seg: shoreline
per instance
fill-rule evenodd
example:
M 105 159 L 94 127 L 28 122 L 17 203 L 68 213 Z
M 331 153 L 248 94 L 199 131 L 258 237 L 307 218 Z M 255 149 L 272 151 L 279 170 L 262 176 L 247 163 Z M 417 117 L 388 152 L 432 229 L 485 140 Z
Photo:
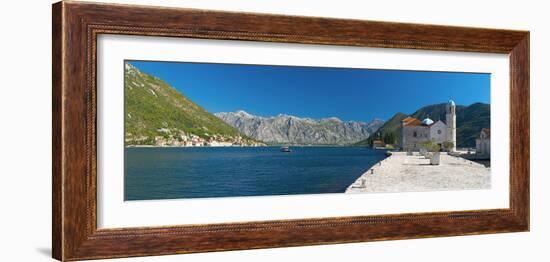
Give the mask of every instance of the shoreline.
M 250 147 L 270 147 L 268 146 L 241 146 L 237 145 L 225 146 L 167 146 L 147 145 L 126 145 L 123 147 L 128 148 L 231 148 Z
M 212 146 L 175 146 L 167 145 L 163 146 L 153 145 L 126 145 L 123 147 L 128 148 L 220 148 L 229 147 L 227 148 L 236 147 L 281 147 L 285 146 L 292 147 L 336 147 L 334 148 L 341 147 L 354 147 L 359 148 L 363 147 L 369 149 L 379 151 L 388 151 L 386 150 L 378 149 L 374 149 L 369 147 L 349 145 L 287 145 L 282 144 L 278 145 L 267 145 L 255 146 L 251 145 L 243 146 L 239 145 L 219 146 L 218 145 Z

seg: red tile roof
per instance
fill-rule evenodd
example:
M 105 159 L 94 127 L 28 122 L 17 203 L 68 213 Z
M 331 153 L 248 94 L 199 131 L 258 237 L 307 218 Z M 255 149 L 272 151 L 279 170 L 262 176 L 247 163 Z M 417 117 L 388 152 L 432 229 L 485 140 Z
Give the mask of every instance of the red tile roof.
M 407 117 L 406 118 L 401 121 L 403 122 L 409 122 L 416 119 L 417 118 L 414 118 L 409 116 Z
M 419 120 L 415 118 L 411 117 L 408 117 L 403 120 L 405 126 L 418 126 L 422 125 L 422 122 Z

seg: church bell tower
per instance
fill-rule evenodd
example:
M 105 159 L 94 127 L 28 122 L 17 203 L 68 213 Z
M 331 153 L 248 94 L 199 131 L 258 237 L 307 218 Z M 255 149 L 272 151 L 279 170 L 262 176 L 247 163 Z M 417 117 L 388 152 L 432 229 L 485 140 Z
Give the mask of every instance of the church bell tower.
M 447 141 L 449 141 L 453 143 L 453 147 L 452 147 L 451 151 L 456 151 L 456 106 L 454 101 L 450 99 L 446 107 L 446 114 L 447 136 Z

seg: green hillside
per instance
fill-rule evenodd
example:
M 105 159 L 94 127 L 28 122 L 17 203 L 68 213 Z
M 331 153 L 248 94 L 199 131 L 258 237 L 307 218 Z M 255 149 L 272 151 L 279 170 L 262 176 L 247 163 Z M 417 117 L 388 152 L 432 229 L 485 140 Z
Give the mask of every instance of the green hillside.
M 239 137 L 244 137 L 238 131 L 190 100 L 168 84 L 158 78 L 142 72 L 135 67 L 127 63 L 125 67 L 125 140 L 127 145 L 133 145 L 140 144 L 145 145 L 159 143 L 154 140 L 174 141 L 183 139 L 180 137 L 199 137 L 201 141 L 211 140 L 215 137 L 218 141 L 232 141 Z
M 457 121 L 457 147 L 475 147 L 475 140 L 482 128 L 490 127 L 490 104 L 476 103 L 469 106 L 456 105 Z M 372 141 L 375 137 L 387 138 L 387 134 L 394 134 L 390 136 L 395 138 L 394 143 L 400 143 L 401 135 L 401 121 L 408 116 L 402 113 L 397 113 L 381 127 L 377 130 L 376 135 L 368 139 L 358 142 L 357 145 L 371 145 Z M 445 109 L 446 103 L 424 106 L 412 114 L 411 116 L 421 120 L 429 116 L 433 121 L 441 120 L 445 122 Z
M 363 146 L 370 146 L 373 139 L 378 138 L 384 140 L 384 137 L 389 138 L 395 138 L 394 144 L 398 142 L 400 137 L 400 131 L 401 121 L 409 115 L 407 115 L 401 112 L 397 113 L 390 119 L 386 122 L 375 132 L 367 139 L 358 142 L 354 145 Z M 392 141 L 387 140 L 387 142 L 391 144 Z
M 490 128 L 490 105 L 481 103 L 475 103 L 463 109 L 463 112 L 457 112 L 457 143 L 459 147 L 475 147 L 475 140 L 480 134 L 482 128 Z

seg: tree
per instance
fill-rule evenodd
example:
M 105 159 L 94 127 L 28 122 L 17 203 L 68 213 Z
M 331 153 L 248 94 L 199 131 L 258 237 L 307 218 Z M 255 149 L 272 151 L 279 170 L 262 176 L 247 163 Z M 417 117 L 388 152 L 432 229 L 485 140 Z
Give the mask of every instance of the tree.
M 422 147 L 431 152 L 439 152 L 440 150 L 440 145 L 433 140 L 429 140 L 431 141 L 428 141 L 421 143 Z
M 385 144 L 395 144 L 396 142 L 396 138 L 394 133 L 388 133 L 384 134 L 383 140 Z
M 449 151 L 454 147 L 454 143 L 453 142 L 445 141 L 447 142 L 443 142 L 443 149 L 445 149 L 445 150 Z

